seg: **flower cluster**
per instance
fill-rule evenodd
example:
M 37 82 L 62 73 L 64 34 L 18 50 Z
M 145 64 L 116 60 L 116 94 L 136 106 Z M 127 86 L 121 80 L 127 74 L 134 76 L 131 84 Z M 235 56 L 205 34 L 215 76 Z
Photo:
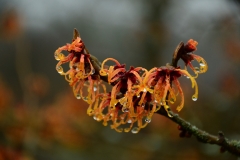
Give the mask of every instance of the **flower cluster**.
M 175 103 L 178 95 L 180 96 L 181 100 L 176 110 L 179 111 L 184 107 L 184 95 L 178 79 L 182 76 L 188 77 L 191 81 L 195 92 L 192 97 L 192 100 L 196 101 L 198 97 L 198 87 L 195 78 L 197 77 L 190 75 L 186 69 L 180 69 L 180 67 L 174 67 L 168 64 L 165 66 L 159 67 L 155 67 L 150 70 L 140 67 L 132 67 L 132 65 L 128 71 L 125 67 L 125 65 L 112 58 L 108 58 L 102 62 L 101 66 L 98 68 L 94 68 L 91 62 L 93 61 L 84 44 L 78 35 L 73 41 L 73 42 L 57 49 L 55 53 L 55 58 L 59 61 L 56 67 L 57 70 L 60 74 L 65 76 L 65 78 L 73 88 L 76 98 L 85 100 L 89 105 L 86 113 L 98 121 L 102 121 L 104 126 L 108 125 L 110 123 L 111 128 L 119 132 L 127 132 L 138 133 L 140 129 L 145 127 L 151 121 L 153 114 L 163 107 L 167 113 L 169 117 L 172 117 L 169 105 Z M 184 52 L 179 57 L 184 61 L 186 66 L 188 66 L 197 74 L 207 72 L 207 63 L 203 58 L 192 53 L 196 48 L 197 42 L 193 40 L 189 40 L 187 44 L 183 46 Z M 100 79 L 101 78 L 106 80 L 112 87 L 111 91 L 107 93 L 107 89 Z M 63 72 L 62 64 L 69 62 L 70 69 L 66 72 Z M 195 59 L 200 63 L 200 68 L 194 67 L 190 62 Z M 105 65 L 108 61 L 112 61 L 115 64 L 107 67 Z M 68 51 L 69 55 L 65 56 L 61 52 L 64 50 Z M 83 93 L 87 93 L 86 97 Z M 95 69 L 98 71 L 95 73 Z
M 54 54 L 55 59 L 59 61 L 56 66 L 56 69 L 59 74 L 65 76 L 66 81 L 68 81 L 70 85 L 73 89 L 74 94 L 77 99 L 81 99 L 81 98 L 85 101 L 90 104 L 95 100 L 96 92 L 95 93 L 96 88 L 101 82 L 98 74 L 95 74 L 95 70 L 90 60 L 90 55 L 87 50 L 84 44 L 79 36 L 77 36 L 72 42 L 71 44 L 67 44 L 57 49 Z M 69 63 L 69 67 L 70 69 L 66 72 L 64 72 L 62 65 L 62 64 L 70 62 Z M 84 96 L 83 89 L 85 87 L 86 87 L 89 94 L 85 95 Z M 63 51 L 67 51 L 68 55 L 66 56 L 61 52 Z

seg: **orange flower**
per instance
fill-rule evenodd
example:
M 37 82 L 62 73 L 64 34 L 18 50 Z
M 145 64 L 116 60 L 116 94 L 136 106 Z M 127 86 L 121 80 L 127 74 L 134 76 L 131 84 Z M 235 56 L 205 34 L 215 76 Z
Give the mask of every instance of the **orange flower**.
M 90 56 L 85 47 L 85 46 L 79 36 L 71 43 L 73 44 L 67 44 L 64 46 L 57 49 L 54 54 L 55 58 L 55 59 L 59 61 L 57 65 L 56 64 L 56 69 L 60 75 L 65 75 L 66 80 L 72 85 L 78 80 L 80 79 L 84 79 L 93 74 L 94 74 L 95 71 L 91 63 L 89 58 Z M 66 63 L 69 62 L 69 65 L 70 69 L 66 72 L 63 71 L 62 64 Z M 70 53 L 66 56 L 62 53 L 60 53 L 64 50 L 65 50 L 69 52 Z
M 111 91 L 106 97 L 101 99 L 103 100 L 97 108 L 98 104 L 95 105 L 95 115 L 97 109 L 98 120 L 103 120 L 105 126 L 110 119 L 113 123 L 111 127 L 120 132 L 123 128 L 119 129 L 118 127 L 122 124 L 130 123 L 129 127 L 124 129 L 125 132 L 129 132 L 132 128 L 133 133 L 137 133 L 140 129 L 145 127 L 151 120 L 151 117 L 156 110 L 147 103 L 150 102 L 151 97 L 150 90 L 144 87 L 143 82 L 143 78 L 146 74 L 147 70 L 141 67 L 136 67 L 138 68 L 131 67 L 128 71 L 125 69 L 125 65 L 121 65 L 118 61 L 112 58 L 109 58 L 103 61 L 102 66 L 100 73 L 103 77 L 108 75 L 108 81 L 113 87 Z M 116 66 L 111 66 L 107 69 L 104 68 L 105 63 L 110 60 L 115 62 Z M 107 114 L 103 115 L 103 111 L 102 110 L 107 107 Z M 133 127 L 135 122 L 137 123 L 137 127 L 131 128 Z M 140 71 L 143 71 L 143 74 L 140 74 Z M 90 110 L 92 114 L 92 106 Z M 145 118 L 145 122 L 141 121 Z
M 187 76 L 191 80 L 192 84 L 192 88 L 195 88 L 195 92 L 192 98 L 195 102 L 196 101 L 198 97 L 198 88 L 197 84 L 195 80 L 186 70 L 182 70 L 178 68 L 174 68 L 173 66 L 166 65 L 168 66 L 163 66 L 159 68 L 154 68 L 150 70 L 147 74 L 144 79 L 144 83 L 145 83 L 147 87 L 152 89 L 153 98 L 152 102 L 154 106 L 163 106 L 167 112 L 170 118 L 171 116 L 168 111 L 169 107 L 166 103 L 174 103 L 176 100 L 177 93 L 179 93 L 181 97 L 181 101 L 177 109 L 179 111 L 183 108 L 184 104 L 184 95 L 178 79 L 181 75 Z M 171 84 L 172 81 L 174 83 L 173 84 L 178 92 L 176 92 Z
M 59 61 L 57 65 L 56 64 L 56 69 L 58 73 L 65 76 L 65 78 L 73 88 L 74 95 L 75 95 L 77 99 L 83 98 L 87 103 L 91 103 L 94 101 L 95 97 L 94 87 L 95 87 L 100 84 L 100 79 L 98 75 L 94 75 L 95 71 L 92 65 L 90 60 L 90 56 L 85 46 L 80 37 L 76 37 L 76 38 L 71 44 L 67 44 L 64 46 L 58 48 L 54 53 L 55 59 Z M 69 67 L 70 69 L 66 72 L 63 71 L 63 69 L 62 64 L 67 63 L 69 62 Z M 88 94 L 85 98 L 83 95 L 83 91 L 82 90 L 85 86 L 89 87 L 88 88 Z M 69 55 L 65 56 L 62 52 L 63 51 L 67 51 Z
M 194 72 L 194 73 L 198 75 L 198 73 L 204 73 L 208 70 L 208 66 L 205 60 L 201 57 L 192 53 L 193 52 L 197 50 L 197 47 L 196 47 L 198 43 L 192 39 L 190 39 L 184 47 L 185 53 L 184 55 L 183 53 L 181 57 L 182 59 L 185 63 L 185 65 L 190 67 Z M 191 63 L 192 59 L 193 61 L 194 59 L 199 63 L 200 67 L 201 68 L 197 67 L 194 67 Z

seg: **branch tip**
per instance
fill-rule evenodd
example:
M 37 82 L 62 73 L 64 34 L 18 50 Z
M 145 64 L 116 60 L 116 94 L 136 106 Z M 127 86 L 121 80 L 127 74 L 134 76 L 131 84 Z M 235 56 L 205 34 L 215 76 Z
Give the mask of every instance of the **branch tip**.
M 80 37 L 80 35 L 77 29 L 75 28 L 74 27 L 73 36 L 73 40 L 74 40 L 78 37 Z

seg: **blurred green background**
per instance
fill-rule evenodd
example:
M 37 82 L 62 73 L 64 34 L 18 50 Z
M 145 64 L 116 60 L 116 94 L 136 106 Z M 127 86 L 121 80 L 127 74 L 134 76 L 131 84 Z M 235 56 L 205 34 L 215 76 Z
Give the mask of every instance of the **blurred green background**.
M 118 133 L 94 120 L 86 114 L 87 105 L 80 100 L 76 100 L 67 82 L 55 70 L 56 63 L 53 54 L 57 48 L 71 41 L 73 28 L 77 28 L 90 53 L 96 56 L 101 61 L 108 57 L 112 57 L 127 65 L 140 66 L 150 69 L 156 66 L 161 66 L 171 61 L 172 54 L 179 42 L 186 42 L 191 38 L 199 42 L 198 49 L 195 53 L 203 57 L 208 62 L 209 68 L 208 72 L 199 76 L 197 80 L 199 87 L 199 99 L 195 103 L 190 99 L 194 91 L 191 88 L 189 80 L 183 77 L 181 83 L 185 96 L 185 106 L 179 115 L 203 130 L 216 135 L 220 130 L 224 132 L 227 138 L 240 140 L 240 34 L 240 2 L 236 0 L 201 0 L 148 0 L 101 0 L 44 0 L 40 1 L 22 0 L 0 0 L 0 160 L 56 160 L 103 159 L 128 160 L 133 159 L 144 160 L 167 159 L 237 159 L 232 154 L 219 152 L 220 148 L 212 145 L 199 143 L 194 137 L 186 139 L 179 137 L 179 132 L 176 124 L 159 115 L 154 115 L 151 123 L 137 134 L 127 133 Z

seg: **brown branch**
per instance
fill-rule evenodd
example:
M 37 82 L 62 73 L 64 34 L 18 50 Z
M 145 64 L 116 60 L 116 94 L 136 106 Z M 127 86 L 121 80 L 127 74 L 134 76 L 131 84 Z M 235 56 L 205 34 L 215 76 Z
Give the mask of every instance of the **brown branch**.
M 184 54 L 184 43 L 182 42 L 180 42 L 178 46 L 176 48 L 173 55 L 172 61 L 172 65 L 173 67 L 177 67 L 178 60 L 180 59 L 180 55 Z
M 197 138 L 198 141 L 204 143 L 215 144 L 219 146 L 221 146 L 221 152 L 228 151 L 233 154 L 237 156 L 240 156 L 240 141 L 232 140 L 231 141 L 226 138 L 225 137 L 223 133 L 224 132 L 219 131 L 218 136 L 212 135 L 198 128 L 182 118 L 177 114 L 171 111 L 169 111 L 173 117 L 168 117 L 167 113 L 166 112 L 162 107 L 157 113 L 166 117 L 172 121 L 176 123 L 180 126 L 181 126 L 181 129 L 186 131 Z
M 221 152 L 228 151 L 233 154 L 239 156 L 240 156 L 240 141 L 233 140 L 231 141 L 227 139 L 221 131 L 218 134 L 218 136 L 212 135 L 198 128 L 182 118 L 177 114 L 171 111 L 172 110 L 169 111 L 172 116 L 173 117 L 169 117 L 167 113 L 163 107 L 161 107 L 161 109 L 157 112 L 156 113 L 161 115 L 164 116 L 180 126 L 181 126 L 182 130 L 186 131 L 190 134 L 196 137 L 198 141 L 204 143 L 215 144 L 221 146 Z M 174 53 L 172 61 L 172 65 L 176 67 L 177 65 L 178 60 L 180 59 L 179 55 L 182 51 L 183 47 L 183 42 L 181 42 L 178 46 Z M 97 73 L 98 75 L 101 68 L 101 64 L 96 57 L 90 54 L 90 59 L 93 65 L 96 75 Z M 107 76 L 100 76 L 100 77 L 103 81 L 107 82 Z

